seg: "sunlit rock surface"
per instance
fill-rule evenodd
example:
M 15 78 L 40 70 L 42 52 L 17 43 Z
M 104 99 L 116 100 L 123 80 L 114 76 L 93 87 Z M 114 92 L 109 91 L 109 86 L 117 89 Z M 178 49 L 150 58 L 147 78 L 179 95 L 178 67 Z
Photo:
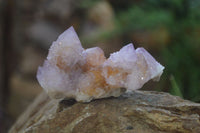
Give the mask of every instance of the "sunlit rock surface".
M 40 84 L 48 94 L 50 97 L 58 99 L 67 98 L 73 98 L 79 101 L 88 102 L 93 99 L 97 99 L 112 96 L 118 96 L 126 91 L 130 91 L 138 89 L 142 87 L 145 83 L 151 79 L 158 81 L 163 71 L 164 67 L 160 64 L 143 48 L 137 48 L 135 51 L 133 44 L 129 44 L 120 49 L 118 52 L 112 53 L 108 59 L 105 58 L 104 53 L 99 47 L 97 47 L 86 49 L 83 48 L 79 39 L 72 26 L 70 28 L 60 35 L 56 41 L 51 45 L 47 58 L 44 62 L 43 66 L 38 68 L 37 77 Z

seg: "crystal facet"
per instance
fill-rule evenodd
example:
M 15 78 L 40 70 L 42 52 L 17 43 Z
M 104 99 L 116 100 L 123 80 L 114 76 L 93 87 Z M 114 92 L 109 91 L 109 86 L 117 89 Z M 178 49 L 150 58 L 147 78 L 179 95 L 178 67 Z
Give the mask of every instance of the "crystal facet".
M 69 98 L 73 98 L 77 100 L 77 101 L 88 102 L 93 99 L 97 99 L 112 96 L 118 96 L 126 91 L 130 91 L 135 90 L 140 88 L 148 81 L 152 79 L 158 81 L 163 71 L 164 67 L 160 64 L 143 48 L 137 48 L 135 51 L 133 44 L 129 44 L 120 49 L 120 51 L 111 54 L 108 59 L 105 58 L 103 50 L 99 47 L 95 47 L 86 49 L 83 48 L 79 39 L 72 26 L 70 28 L 60 35 L 50 48 L 47 58 L 44 62 L 43 66 L 38 68 L 37 77 L 40 84 L 48 94 L 51 97 L 56 99 Z

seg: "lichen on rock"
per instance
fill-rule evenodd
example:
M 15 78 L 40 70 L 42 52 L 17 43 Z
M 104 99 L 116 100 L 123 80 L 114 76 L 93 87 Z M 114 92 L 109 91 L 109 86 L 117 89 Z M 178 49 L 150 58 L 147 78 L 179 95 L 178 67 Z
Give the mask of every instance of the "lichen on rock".
M 73 98 L 77 100 L 77 101 L 88 102 L 93 99 L 106 98 L 104 97 L 114 96 L 116 97 L 124 93 L 124 87 L 128 91 L 136 90 L 140 88 L 148 81 L 152 79 L 158 81 L 163 71 L 164 67 L 160 64 L 143 48 L 137 48 L 135 51 L 133 44 L 129 44 L 120 49 L 118 52 L 112 53 L 108 59 L 104 56 L 103 50 L 97 47 L 86 49 L 83 48 L 79 39 L 72 26 L 70 28 L 60 35 L 50 48 L 47 58 L 44 62 L 43 66 L 38 68 L 37 77 L 40 84 L 48 94 L 50 97 L 58 99 L 69 98 Z

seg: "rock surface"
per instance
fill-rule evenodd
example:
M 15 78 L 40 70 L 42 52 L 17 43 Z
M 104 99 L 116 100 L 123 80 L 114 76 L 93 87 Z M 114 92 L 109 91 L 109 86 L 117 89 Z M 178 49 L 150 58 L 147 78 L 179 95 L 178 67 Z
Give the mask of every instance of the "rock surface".
M 43 91 L 22 115 L 13 126 L 8 133 L 34 133 L 102 133 L 169 133 L 200 133 L 200 121 L 199 117 L 200 113 L 200 104 L 199 104 L 184 100 L 178 97 L 172 96 L 166 93 L 149 91 L 136 91 L 132 93 L 124 94 L 117 98 L 110 98 L 95 100 L 89 103 L 80 103 L 73 100 L 63 100 L 61 101 L 49 99 L 47 95 Z

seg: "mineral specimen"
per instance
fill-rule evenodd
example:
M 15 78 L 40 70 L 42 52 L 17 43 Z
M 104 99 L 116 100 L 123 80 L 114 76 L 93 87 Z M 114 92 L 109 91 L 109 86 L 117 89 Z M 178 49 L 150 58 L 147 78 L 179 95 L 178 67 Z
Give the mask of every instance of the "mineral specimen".
M 57 99 L 69 98 L 73 98 L 78 101 L 87 102 L 91 101 L 92 99 L 96 99 L 113 96 L 117 97 L 118 96 L 126 91 L 130 91 L 138 89 L 142 87 L 145 83 L 151 79 L 158 81 L 163 71 L 164 67 L 160 64 L 143 48 L 137 48 L 135 51 L 133 44 L 129 44 L 125 46 L 119 51 L 112 54 L 110 56 L 108 59 L 105 58 L 104 53 L 99 47 L 97 47 L 86 49 L 83 48 L 79 39 L 72 26 L 70 28 L 60 35 L 50 48 L 47 58 L 44 62 L 43 66 L 38 68 L 37 77 L 40 84 L 48 94 L 51 97 Z

